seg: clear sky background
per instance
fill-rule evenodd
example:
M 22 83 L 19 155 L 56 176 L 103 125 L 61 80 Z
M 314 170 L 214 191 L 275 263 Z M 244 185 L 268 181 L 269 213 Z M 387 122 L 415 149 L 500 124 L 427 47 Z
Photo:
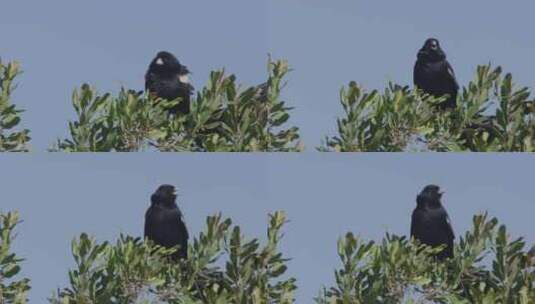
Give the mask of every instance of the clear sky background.
M 300 127 L 308 151 L 313 151 L 323 137 L 335 131 L 335 119 L 341 112 L 338 97 L 340 87 L 353 79 L 369 88 L 383 88 L 389 79 L 405 85 L 412 83 L 412 70 L 417 51 L 427 37 L 434 36 L 440 39 L 461 84 L 465 84 L 473 77 L 476 65 L 490 62 L 501 65 L 515 76 L 518 83 L 531 87 L 535 85 L 533 55 L 535 48 L 531 22 L 535 5 L 534 1 L 452 0 L 442 4 L 427 0 L 401 1 L 312 0 L 142 1 L 115 1 L 95 0 L 90 2 L 66 0 L 34 1 L 10 1 L 2 4 L 0 56 L 6 59 L 19 59 L 26 73 L 20 78 L 14 101 L 27 110 L 22 121 L 32 132 L 34 150 L 45 150 L 56 138 L 66 136 L 67 122 L 74 114 L 70 101 L 72 90 L 84 82 L 92 83 L 102 92 L 117 92 L 121 86 L 142 90 L 145 70 L 157 51 L 170 50 L 193 71 L 192 83 L 199 89 L 203 86 L 211 70 L 223 67 L 236 74 L 242 83 L 257 84 L 265 79 L 267 54 L 272 53 L 275 58 L 287 58 L 293 68 L 284 97 L 295 108 L 290 122 Z
M 1 211 L 19 209 L 24 222 L 20 225 L 15 245 L 17 252 L 27 259 L 23 266 L 24 274 L 32 278 L 31 303 L 41 303 L 57 288 L 68 283 L 67 271 L 73 264 L 70 249 L 70 241 L 84 231 L 101 240 L 115 240 L 120 232 L 142 237 L 145 210 L 149 205 L 149 197 L 160 183 L 172 183 L 180 189 L 179 205 L 183 210 L 191 235 L 197 235 L 204 228 L 206 216 L 221 212 L 241 225 L 246 236 L 265 238 L 268 211 L 285 210 L 291 221 L 286 228 L 282 249 L 291 259 L 289 273 L 299 279 L 298 303 L 310 303 L 323 284 L 332 284 L 334 280 L 333 270 L 339 265 L 336 249 L 336 240 L 350 230 L 367 239 L 380 239 L 386 231 L 405 235 L 409 233 L 410 216 L 415 204 L 416 194 L 428 183 L 440 184 L 445 192 L 444 204 L 450 214 L 457 237 L 470 228 L 472 215 L 486 210 L 506 225 L 513 236 L 525 236 L 529 244 L 534 244 L 533 217 L 535 210 L 533 198 L 533 171 L 535 160 L 531 155 L 507 154 L 307 154 L 185 154 L 181 155 L 161 154 L 156 158 L 149 154 L 68 155 L 52 154 L 0 156 Z

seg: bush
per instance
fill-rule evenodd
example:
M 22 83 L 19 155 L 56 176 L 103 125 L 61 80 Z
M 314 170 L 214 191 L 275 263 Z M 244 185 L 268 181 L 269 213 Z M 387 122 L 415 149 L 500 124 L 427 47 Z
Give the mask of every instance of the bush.
M 20 114 L 23 110 L 18 110 L 10 101 L 12 92 L 16 87 L 13 83 L 16 77 L 21 74 L 20 67 L 17 62 L 10 62 L 4 65 L 0 59 L 0 152 L 24 152 L 28 151 L 27 145 L 30 140 L 29 134 L 29 130 L 25 129 L 21 131 L 13 131 L 21 121 Z
M 106 242 L 99 244 L 93 239 L 84 234 L 72 243 L 72 251 L 77 267 L 69 272 L 70 286 L 58 292 L 50 303 L 75 303 L 79 304 L 92 303 L 148 303 L 152 301 L 165 303 L 294 303 L 293 291 L 296 289 L 295 278 L 281 279 L 287 268 L 287 261 L 277 249 L 281 238 L 281 229 L 287 219 L 281 211 L 270 215 L 267 244 L 262 247 L 257 239 L 245 240 L 239 226 L 232 226 L 230 219 L 223 220 L 220 215 L 208 217 L 206 230 L 193 240 L 188 249 L 188 258 L 177 262 L 170 262 L 168 256 L 175 250 L 154 247 L 148 242 L 122 235 L 115 245 Z
M 13 253 L 11 248 L 14 237 L 14 230 L 19 221 L 19 215 L 15 212 L 4 214 L 0 212 L 0 303 L 6 303 L 20 304 L 27 303 L 27 293 L 30 289 L 30 280 L 27 278 L 17 279 L 16 277 L 19 273 L 21 269 L 21 264 L 24 260 Z
M 433 258 L 431 254 L 439 252 L 442 248 L 433 249 L 410 241 L 403 237 L 388 234 L 382 243 L 366 242 L 349 233 L 338 242 L 338 251 L 343 267 L 335 272 L 336 286 L 324 290 L 320 297 L 316 299 L 317 303 L 436 303 L 532 303 L 535 298 L 534 247 L 528 253 L 525 249 L 525 241 L 521 238 L 512 240 L 503 225 L 498 228 L 498 222 L 495 218 L 488 220 L 487 214 L 474 216 L 472 230 L 465 233 L 455 248 L 455 257 L 442 263 Z
M 529 88 L 516 88 L 510 73 L 502 77 L 502 71 L 500 67 L 493 69 L 488 65 L 478 67 L 476 77 L 459 95 L 456 109 L 449 111 L 439 111 L 436 105 L 446 100 L 445 97 L 435 98 L 418 91 L 390 83 L 383 95 L 376 90 L 368 94 L 357 83 L 351 82 L 347 88 L 341 88 L 340 99 L 346 116 L 337 120 L 338 136 L 327 137 L 317 150 L 347 152 L 374 151 L 450 151 L 535 151 L 535 101 L 530 98 Z
M 269 76 L 266 83 L 244 89 L 237 85 L 235 75 L 226 76 L 224 70 L 212 72 L 206 87 L 199 91 L 191 103 L 191 113 L 187 115 L 168 116 L 167 110 L 181 101 L 150 100 L 147 95 L 123 89 L 116 98 L 108 94 L 100 95 L 87 84 L 74 91 L 72 100 L 78 119 L 69 123 L 70 138 L 58 141 L 52 150 L 74 152 L 97 151 L 138 151 L 150 148 L 162 151 L 256 151 L 277 152 L 302 150 L 297 127 L 284 128 L 284 124 L 289 120 L 289 109 L 280 98 L 281 91 L 284 86 L 283 79 L 289 70 L 286 60 L 273 62 L 270 58 L 268 65 Z
M 150 241 L 123 235 L 113 244 L 107 242 L 99 243 L 85 233 L 72 242 L 72 252 L 76 266 L 68 272 L 70 285 L 58 291 L 48 301 L 53 304 L 134 303 L 279 303 L 295 303 L 296 279 L 286 275 L 288 261 L 279 250 L 283 226 L 287 221 L 284 212 L 275 212 L 269 216 L 266 244 L 261 245 L 258 239 L 247 240 L 242 235 L 240 227 L 219 215 L 208 217 L 206 229 L 189 243 L 187 259 L 173 261 L 172 256 L 176 248 L 167 249 L 154 245 Z M 464 234 L 456 244 L 454 257 L 440 262 L 433 257 L 444 248 L 431 248 L 402 236 L 388 234 L 380 243 L 363 240 L 349 233 L 338 241 L 338 253 L 343 266 L 335 272 L 336 285 L 322 290 L 315 300 L 318 304 L 401 303 L 506 303 L 531 304 L 535 298 L 535 245 L 528 249 L 523 238 L 512 239 L 504 225 L 498 225 L 498 220 L 484 214 L 474 216 L 472 229 Z M 14 229 L 19 222 L 19 214 L 14 212 L 0 215 L 0 303 L 27 304 L 27 293 L 30 289 L 30 279 L 16 279 L 23 259 L 11 252 Z

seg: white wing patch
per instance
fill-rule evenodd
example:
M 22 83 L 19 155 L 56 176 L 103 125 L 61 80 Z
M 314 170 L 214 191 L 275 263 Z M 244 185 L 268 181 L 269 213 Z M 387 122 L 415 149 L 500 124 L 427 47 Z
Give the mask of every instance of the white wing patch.
M 189 78 L 187 74 L 183 74 L 185 75 L 179 75 L 179 81 L 182 83 L 188 84 L 189 82 Z
M 156 64 L 159 65 L 164 65 L 164 62 L 162 58 L 158 58 L 156 61 Z

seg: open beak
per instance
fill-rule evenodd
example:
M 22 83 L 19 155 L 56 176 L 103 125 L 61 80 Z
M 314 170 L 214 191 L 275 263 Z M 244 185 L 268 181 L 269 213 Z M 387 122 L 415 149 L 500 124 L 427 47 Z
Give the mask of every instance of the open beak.
M 191 74 L 191 73 L 187 67 L 188 66 L 182 65 L 181 64 L 180 70 L 180 74 Z

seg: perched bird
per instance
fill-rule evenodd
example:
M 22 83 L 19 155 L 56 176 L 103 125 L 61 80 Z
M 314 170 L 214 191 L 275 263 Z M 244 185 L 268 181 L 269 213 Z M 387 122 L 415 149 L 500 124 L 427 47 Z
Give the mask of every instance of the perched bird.
M 443 192 L 440 192 L 440 187 L 435 185 L 427 185 L 420 193 L 417 197 L 417 206 L 412 213 L 411 230 L 411 236 L 418 240 L 423 244 L 434 247 L 441 245 L 448 246 L 436 256 L 441 260 L 453 257 L 453 251 L 454 233 L 447 213 L 441 203 L 441 199 Z
M 160 51 L 152 61 L 145 75 L 145 88 L 153 97 L 157 97 L 171 101 L 180 98 L 180 103 L 168 111 L 172 114 L 188 114 L 190 111 L 190 96 L 193 92 L 194 88 L 189 82 L 188 76 L 190 73 L 187 67 L 181 64 L 173 54 L 165 51 Z
M 189 236 L 187 229 L 182 218 L 182 214 L 175 201 L 177 197 L 175 187 L 171 185 L 161 185 L 151 197 L 151 205 L 148 209 L 145 215 L 145 219 L 144 234 L 146 238 L 163 247 L 170 248 L 178 245 L 179 249 L 173 257 L 175 260 L 179 258 L 187 258 L 187 245 Z
M 439 106 L 443 109 L 450 109 L 455 108 L 456 104 L 457 95 L 459 88 L 453 69 L 450 64 L 446 59 L 446 55 L 441 48 L 438 39 L 431 38 L 426 40 L 424 46 L 419 50 L 416 63 L 414 69 L 414 84 L 425 92 L 436 97 L 441 97 L 445 95 L 449 96 L 447 100 Z

